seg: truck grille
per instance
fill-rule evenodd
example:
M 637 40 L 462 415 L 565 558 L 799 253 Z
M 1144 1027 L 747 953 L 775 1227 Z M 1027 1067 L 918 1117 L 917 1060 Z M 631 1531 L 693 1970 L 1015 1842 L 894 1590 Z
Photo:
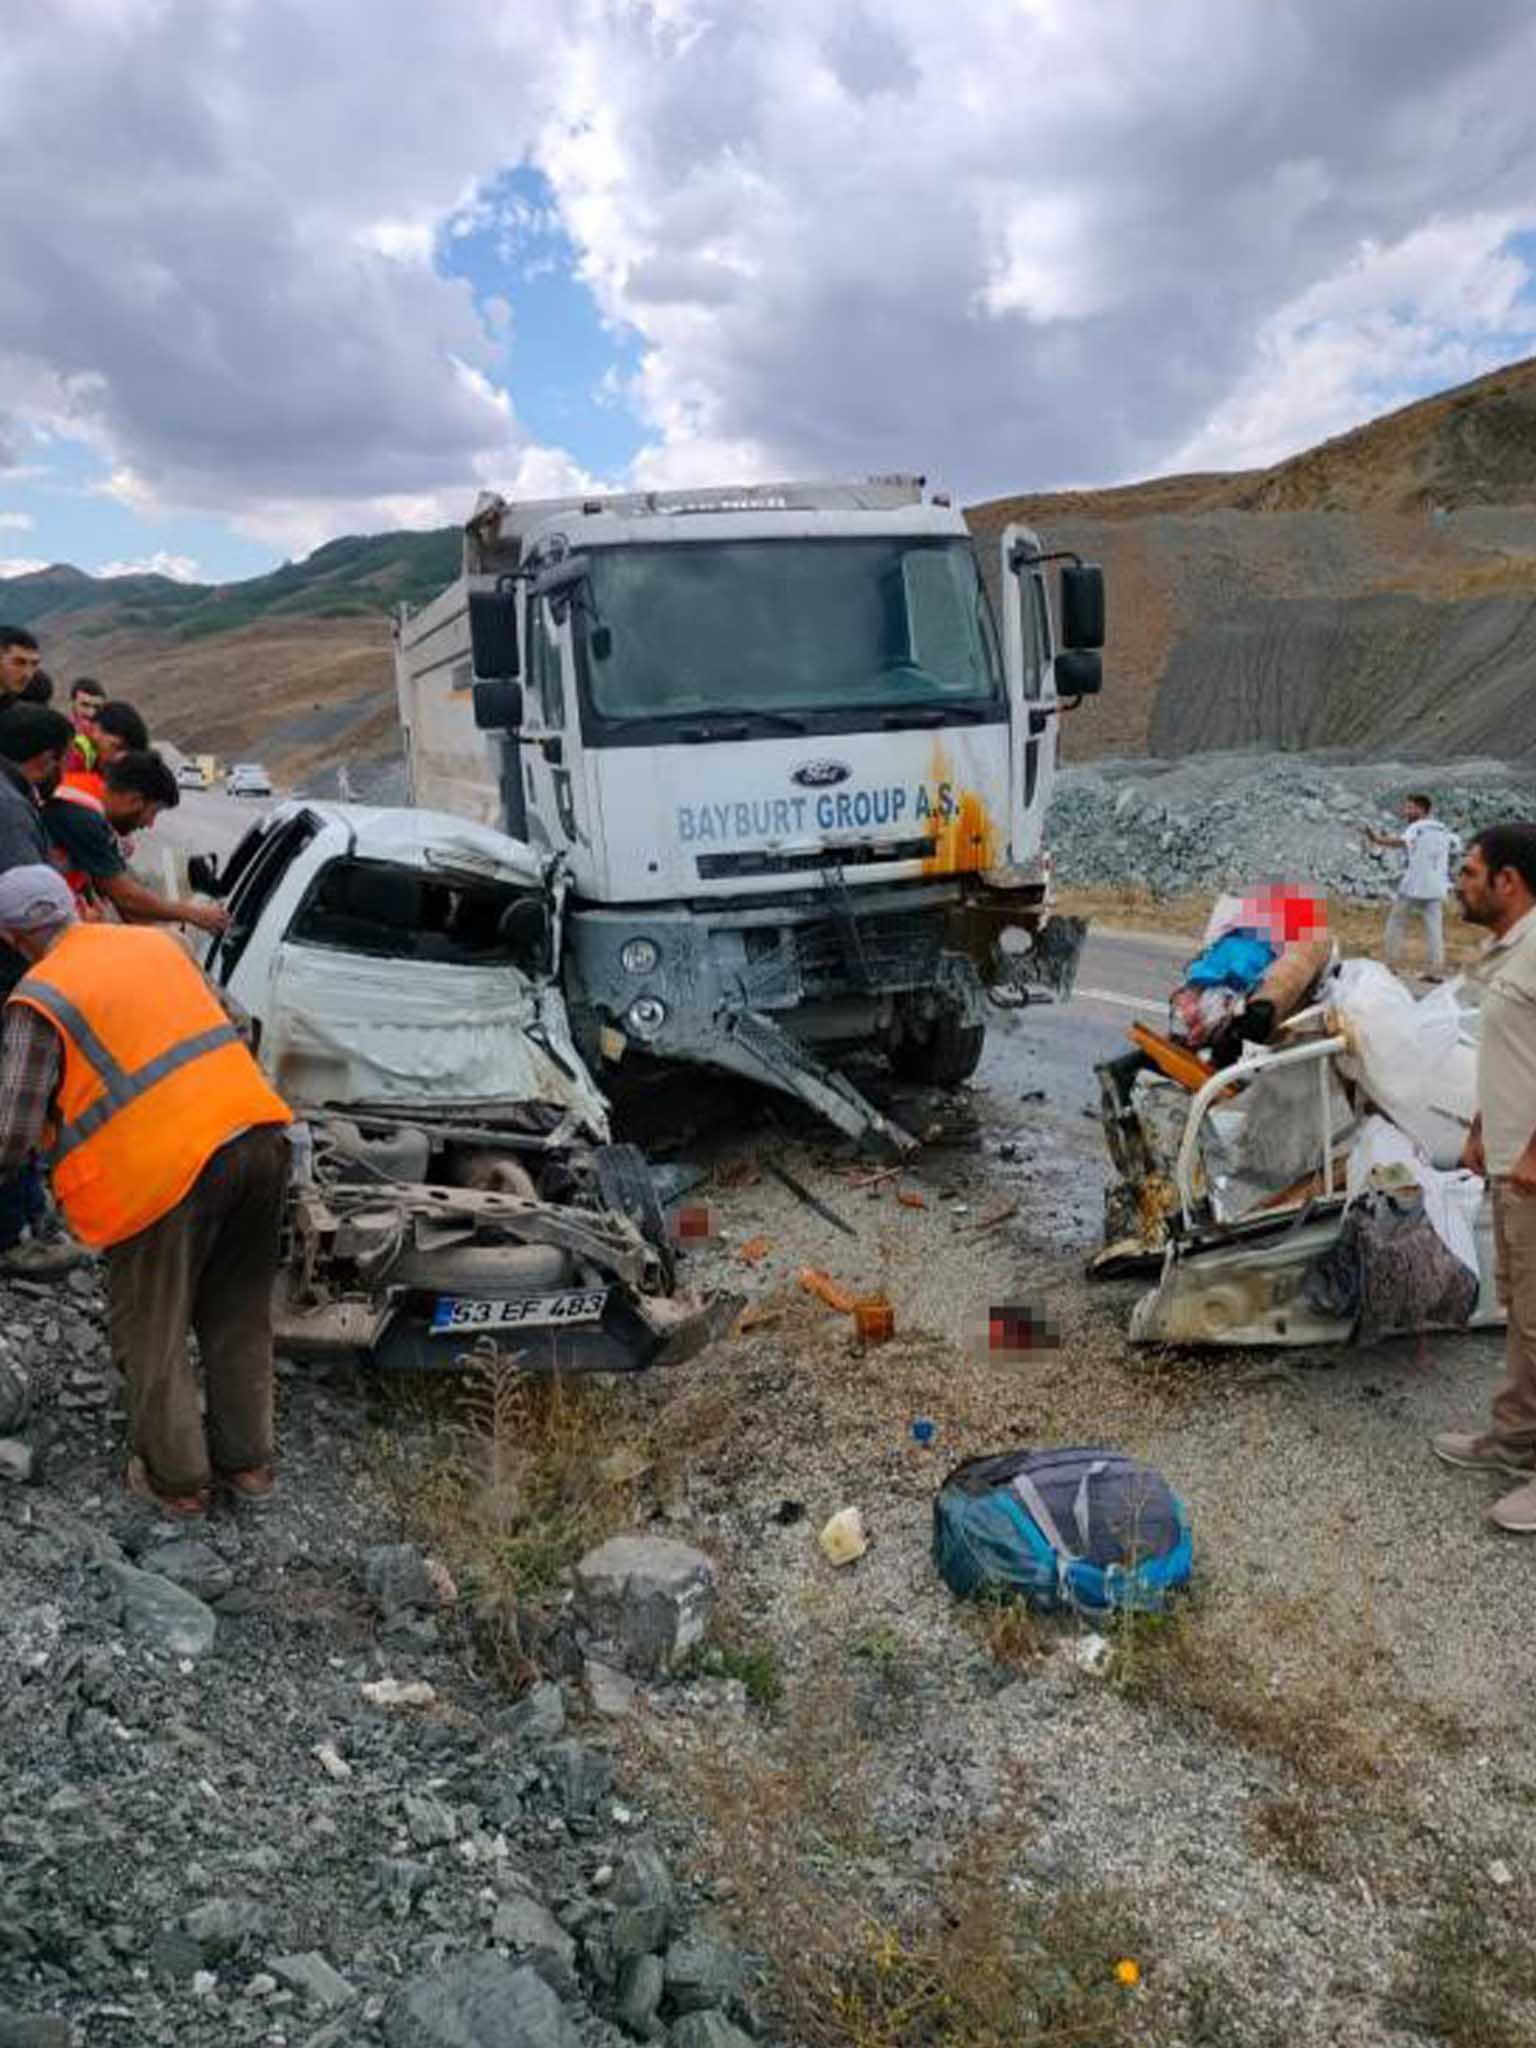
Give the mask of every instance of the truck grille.
M 930 860 L 936 852 L 936 841 L 929 836 L 905 840 L 783 854 L 766 851 L 697 855 L 696 868 L 700 880 L 730 879 L 801 872 L 822 872 L 872 864 Z
M 934 980 L 946 930 L 943 912 L 929 912 L 855 916 L 851 927 L 845 920 L 830 918 L 792 929 L 789 934 L 806 994 L 829 994 L 847 990 L 901 990 L 926 985 Z

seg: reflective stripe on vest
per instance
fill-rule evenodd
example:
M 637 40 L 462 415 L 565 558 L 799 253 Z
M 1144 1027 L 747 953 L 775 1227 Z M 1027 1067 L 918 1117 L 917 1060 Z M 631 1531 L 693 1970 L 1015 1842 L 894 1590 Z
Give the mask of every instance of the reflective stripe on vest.
M 241 1042 L 235 1027 L 228 1023 L 188 1038 L 171 1047 L 131 1073 L 124 1070 L 107 1051 L 74 1003 L 38 976 L 29 977 L 29 993 L 36 1006 L 54 1019 L 70 1036 L 101 1079 L 105 1093 L 73 1122 L 61 1125 L 52 1155 L 53 1164 L 61 1163 L 76 1148 L 105 1127 L 116 1114 L 173 1073 L 224 1046 Z

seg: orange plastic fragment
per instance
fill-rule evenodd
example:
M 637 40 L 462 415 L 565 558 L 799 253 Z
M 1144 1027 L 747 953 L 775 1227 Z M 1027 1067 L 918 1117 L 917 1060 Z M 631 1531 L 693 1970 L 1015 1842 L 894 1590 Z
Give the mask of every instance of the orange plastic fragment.
M 910 1209 L 921 1210 L 926 1209 L 927 1203 L 921 1192 L 910 1189 L 897 1189 L 897 1199 L 900 1204 Z
M 771 1248 L 771 1240 L 765 1235 L 760 1234 L 742 1243 L 738 1251 L 738 1257 L 744 1262 L 750 1264 L 759 1263 L 768 1253 Z
M 807 1267 L 800 1269 L 797 1277 L 801 1288 L 841 1314 L 852 1315 L 855 1311 L 858 1298 L 823 1270 Z
M 1197 1092 L 1211 1077 L 1211 1069 L 1192 1052 L 1174 1043 L 1138 1022 L 1130 1027 L 1129 1035 L 1132 1041 L 1158 1068 L 1165 1075 L 1192 1093 Z

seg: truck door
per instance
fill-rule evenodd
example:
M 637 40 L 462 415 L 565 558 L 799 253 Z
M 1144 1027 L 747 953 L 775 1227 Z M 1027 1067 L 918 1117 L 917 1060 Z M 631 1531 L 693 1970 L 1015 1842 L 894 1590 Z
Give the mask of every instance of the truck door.
M 570 713 L 565 682 L 571 626 L 569 616 L 557 623 L 547 599 L 535 598 L 528 606 L 523 721 L 518 748 L 527 803 L 527 836 L 529 843 L 545 851 L 571 853 L 583 840 L 576 723 Z
M 1052 642 L 1049 603 L 1043 570 L 1023 564 L 1016 571 L 1009 566 L 1018 542 L 1032 553 L 1035 539 L 1026 529 L 1011 524 L 1003 533 L 1001 578 L 1004 618 L 1004 652 L 1010 699 L 1011 747 L 1011 855 L 1014 865 L 1025 865 L 1038 855 L 1055 773 L 1059 711 L 1052 676 Z

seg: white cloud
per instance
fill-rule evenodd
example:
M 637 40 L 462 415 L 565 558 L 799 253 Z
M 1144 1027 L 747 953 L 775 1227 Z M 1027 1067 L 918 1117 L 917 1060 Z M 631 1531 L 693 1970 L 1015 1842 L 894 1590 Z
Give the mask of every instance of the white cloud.
M 1389 247 L 1365 244 L 1338 273 L 1317 283 L 1277 311 L 1258 332 L 1253 363 L 1199 430 L 1168 456 L 1167 471 L 1263 466 L 1356 425 L 1365 413 L 1385 410 L 1422 390 L 1427 381 L 1441 388 L 1464 382 L 1536 347 L 1536 302 L 1525 298 L 1531 274 L 1507 244 L 1520 219 L 1512 211 L 1432 222 Z
M 200 565 L 194 558 L 161 550 L 144 558 L 133 560 L 114 560 L 101 564 L 94 574 L 100 578 L 148 575 L 158 575 L 177 582 L 192 583 L 200 579 Z
M 1356 417 L 1380 390 L 1421 384 L 1525 343 L 1527 266 L 1507 249 L 1507 228 L 1536 222 L 1536 138 L 1528 115 L 1536 20 L 1525 0 L 1464 0 L 1450 37 L 1443 0 L 1298 0 L 1263 10 L 1199 0 L 1038 0 L 987 9 L 909 0 L 575 0 L 554 15 L 522 7 L 421 11 L 402 0 L 71 1 L 69 36 L 38 9 L 8 25 L 0 121 L 30 139 L 0 197 L 9 289 L 0 301 L 0 454 L 39 426 L 90 438 L 111 466 L 110 494 L 139 513 L 190 508 L 288 548 L 404 516 L 464 517 L 479 483 L 584 488 L 582 463 L 531 438 L 518 381 L 525 339 L 430 261 L 445 241 L 493 228 L 512 292 L 571 251 L 607 322 L 640 335 L 638 371 L 597 387 L 641 415 L 643 482 L 920 467 L 972 494 L 1144 473 L 1179 461 L 1253 459 Z M 500 191 L 508 167 L 528 161 L 548 174 L 557 210 Z
M 23 531 L 31 531 L 35 524 L 33 516 L 22 511 L 0 511 L 0 530 Z
M 10 557 L 0 557 L 0 579 L 26 576 L 37 573 L 49 566 L 46 561 L 36 558 Z

